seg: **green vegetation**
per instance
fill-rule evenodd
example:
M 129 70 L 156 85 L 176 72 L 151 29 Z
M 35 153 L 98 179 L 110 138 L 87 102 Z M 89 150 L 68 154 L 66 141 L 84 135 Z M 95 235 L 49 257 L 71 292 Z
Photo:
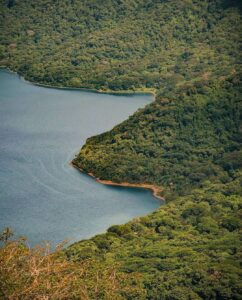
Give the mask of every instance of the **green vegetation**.
M 239 132 L 241 103 L 241 86 L 238 76 L 233 76 L 221 82 L 211 82 L 204 87 L 205 93 L 196 90 L 191 94 L 182 92 L 177 100 L 163 99 L 158 96 L 155 102 L 140 110 L 123 123 L 115 127 L 112 131 L 90 138 L 77 157 L 73 162 L 87 172 L 91 172 L 101 179 L 108 179 L 117 182 L 134 182 L 155 183 L 156 185 L 165 187 L 164 195 L 167 200 L 173 199 L 178 195 L 184 195 L 190 193 L 192 188 L 201 186 L 204 181 L 210 180 L 214 182 L 220 181 L 224 183 L 232 181 L 235 170 L 241 167 L 242 154 L 240 150 L 241 140 L 241 132 Z
M 42 0 L 29 1 L 25 0 L 1 0 L 0 21 L 1 28 L 0 35 L 0 65 L 6 66 L 23 75 L 28 79 L 37 82 L 52 85 L 92 88 L 106 90 L 116 90 L 139 89 L 145 87 L 159 89 L 164 94 L 173 95 L 174 86 L 184 86 L 196 84 L 201 85 L 209 79 L 225 76 L 239 68 L 238 63 L 240 31 L 242 23 L 240 13 L 241 5 L 240 1 L 224 0 L 201 1 L 197 0 L 166 1 L 128 0 L 81 0 L 64 1 Z
M 241 73 L 240 38 L 242 31 L 241 2 L 234 0 L 181 0 L 147 1 L 143 0 L 63 1 L 37 0 L 33 2 L 22 0 L 9 1 L 1 0 L 0 64 L 20 73 L 28 79 L 39 83 L 57 86 L 82 87 L 108 91 L 132 90 L 155 91 L 157 99 L 109 132 L 90 138 L 74 160 L 74 164 L 102 179 L 118 182 L 148 183 L 163 187 L 167 204 L 151 214 L 123 225 L 110 227 L 107 233 L 75 244 L 63 252 L 56 252 L 69 264 L 83 264 L 87 261 L 96 262 L 87 270 L 93 275 L 97 269 L 110 271 L 115 263 L 124 288 L 118 284 L 111 299 L 162 299 L 166 300 L 185 299 L 242 299 L 241 274 L 241 241 L 240 237 L 242 196 L 241 183 Z M 97 295 L 88 293 L 90 299 L 109 299 L 105 291 L 109 289 L 108 278 L 103 276 L 104 291 Z M 87 282 L 87 293 L 91 291 L 92 279 L 78 274 L 77 282 Z M 5 288 L 8 292 L 12 283 L 11 273 L 8 274 Z M 75 286 L 78 297 L 82 297 L 79 291 Z M 72 269 L 66 266 L 67 273 Z M 26 283 L 25 278 L 19 285 Z M 69 298 L 74 298 L 70 291 Z

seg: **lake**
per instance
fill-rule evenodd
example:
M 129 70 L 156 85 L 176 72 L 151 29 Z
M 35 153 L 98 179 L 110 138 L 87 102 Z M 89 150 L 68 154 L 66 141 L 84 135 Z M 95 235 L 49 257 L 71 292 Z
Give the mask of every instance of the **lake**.
M 0 69 L 0 229 L 11 227 L 16 235 L 22 235 L 27 236 L 31 246 L 46 240 L 54 246 L 66 239 L 72 242 L 88 238 L 96 234 L 104 232 L 109 226 L 126 222 L 136 217 L 147 214 L 155 209 L 160 205 L 160 201 L 152 196 L 151 192 L 143 189 L 106 186 L 98 183 L 93 179 L 70 166 L 70 162 L 88 137 L 101 133 L 108 130 L 125 119 L 139 108 L 144 106 L 152 101 L 152 96 L 146 95 L 132 95 L 122 96 L 102 94 L 77 90 L 57 89 L 36 86 L 26 82 L 17 75 L 8 72 Z

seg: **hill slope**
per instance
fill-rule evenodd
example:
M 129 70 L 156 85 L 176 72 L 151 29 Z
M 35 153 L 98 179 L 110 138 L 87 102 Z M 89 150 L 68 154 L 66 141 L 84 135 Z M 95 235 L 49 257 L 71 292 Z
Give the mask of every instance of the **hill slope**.
M 234 170 L 241 167 L 242 155 L 240 150 L 241 144 L 240 118 L 241 104 L 241 83 L 238 76 L 234 76 L 222 81 L 209 82 L 202 90 L 178 94 L 178 99 L 165 99 L 158 97 L 155 102 L 131 116 L 128 120 L 117 126 L 111 131 L 88 139 L 86 144 L 73 162 L 87 172 L 91 172 L 101 179 L 111 180 L 115 182 L 150 183 L 165 187 L 164 194 L 166 199 L 174 198 L 177 194 L 183 195 L 191 192 L 192 188 L 201 186 L 202 182 L 209 180 L 217 182 L 218 180 L 225 183 L 232 179 Z

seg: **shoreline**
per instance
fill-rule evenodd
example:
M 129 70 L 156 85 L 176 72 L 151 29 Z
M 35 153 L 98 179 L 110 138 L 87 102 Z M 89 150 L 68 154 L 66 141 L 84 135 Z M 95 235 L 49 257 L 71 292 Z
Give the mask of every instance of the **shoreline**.
M 29 84 L 45 88 L 50 88 L 64 90 L 68 90 L 88 92 L 111 95 L 123 96 L 142 95 L 151 95 L 154 97 L 154 101 L 156 97 L 156 93 L 155 89 L 144 91 L 146 90 L 116 90 L 118 91 L 110 90 L 100 90 L 93 88 L 77 87 L 73 87 L 59 86 L 46 84 L 37 82 L 38 81 L 31 81 L 27 80 L 24 76 L 15 71 L 11 70 L 9 67 L 5 66 L 0 66 L 0 70 L 4 70 L 17 75 L 21 78 L 20 79 L 24 81 Z
M 95 176 L 94 174 L 90 172 L 86 172 L 81 168 L 76 165 L 72 162 L 70 162 L 70 165 L 75 168 L 77 169 L 81 172 L 91 177 L 97 181 L 99 183 L 104 184 L 102 185 L 115 186 L 126 187 L 137 188 L 141 188 L 146 189 L 152 191 L 152 195 L 163 202 L 165 202 L 165 199 L 161 196 L 159 194 L 163 189 L 157 186 L 151 184 L 141 183 L 133 183 L 125 182 L 117 183 L 110 180 L 102 180 L 96 177 Z
M 0 70 L 6 71 L 10 73 L 18 75 L 20 79 L 29 84 L 45 88 L 51 88 L 63 90 L 72 90 L 102 94 L 117 95 L 121 95 L 119 96 L 126 95 L 152 95 L 154 99 L 152 100 L 155 101 L 156 97 L 156 93 L 155 89 L 145 91 L 139 90 L 120 90 L 116 91 L 110 90 L 100 90 L 88 88 L 79 88 L 59 86 L 44 84 L 32 81 L 27 80 L 23 75 L 21 75 L 17 72 L 10 69 L 9 67 L 5 66 L 0 66 Z M 160 200 L 164 201 L 166 200 L 162 197 L 158 195 L 162 190 L 162 189 L 154 185 L 150 184 L 140 183 L 134 184 L 126 182 L 118 183 L 112 182 L 114 181 L 104 180 L 99 180 L 101 179 L 95 177 L 94 174 L 85 172 L 80 168 L 76 166 L 71 162 L 70 164 L 74 167 L 78 169 L 82 172 L 92 177 L 98 182 L 105 185 L 118 186 L 128 187 L 141 188 L 148 189 L 152 191 L 153 196 L 159 199 Z
M 101 94 L 118 95 L 122 96 L 122 95 L 126 96 L 135 95 L 152 95 L 154 99 L 153 100 L 154 102 L 156 97 L 156 93 L 155 89 L 145 91 L 141 90 L 120 90 L 116 91 L 110 90 L 100 90 L 88 88 L 79 88 L 71 87 L 59 86 L 44 84 L 38 82 L 32 81 L 27 80 L 23 75 L 21 75 L 17 72 L 10 69 L 9 67 L 5 66 L 0 66 L 0 70 L 3 70 L 17 75 L 21 78 L 20 79 L 29 84 L 45 88 L 51 88 L 63 90 L 74 90 L 79 91 L 96 93 Z M 146 189 L 151 190 L 154 197 L 157 198 L 162 201 L 166 200 L 158 194 L 162 191 L 162 189 L 154 185 L 150 184 L 140 183 L 134 184 L 126 182 L 116 183 L 110 180 L 99 180 L 101 179 L 95 177 L 93 173 L 87 173 L 83 170 L 75 165 L 71 162 L 70 163 L 71 165 L 79 170 L 84 173 L 95 179 L 98 182 L 105 185 L 116 186 L 131 187 L 138 188 L 142 188 Z
M 50 85 L 28 80 L 22 75 L 6 66 L 0 66 L 0 70 L 6 71 L 13 74 L 18 75 L 20 79 L 29 84 L 45 88 L 50 88 L 64 90 L 72 90 L 102 94 L 125 96 L 139 95 L 153 95 L 153 102 L 156 98 L 156 89 L 146 90 L 120 90 L 116 91 L 110 90 L 100 90 L 88 88 L 80 88 L 60 86 Z M 71 161 L 70 163 L 71 165 L 79 170 L 84 173 L 94 178 L 98 182 L 105 185 L 116 186 L 131 187 L 138 188 L 142 188 L 151 190 L 154 197 L 162 201 L 166 200 L 158 194 L 163 190 L 161 188 L 151 184 L 139 183 L 134 184 L 126 182 L 117 183 L 110 180 L 101 180 L 97 178 L 91 173 L 87 173 L 83 170 L 75 165 Z

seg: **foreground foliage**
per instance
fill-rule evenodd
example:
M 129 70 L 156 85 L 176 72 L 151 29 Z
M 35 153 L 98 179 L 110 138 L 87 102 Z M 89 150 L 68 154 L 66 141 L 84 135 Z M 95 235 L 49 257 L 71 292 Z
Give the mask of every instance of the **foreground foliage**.
M 13 240 L 5 239 L 5 231 L 1 236 L 2 242 L 0 249 L 0 299 L 79 299 L 83 300 L 94 299 L 123 299 L 122 294 L 133 294 L 142 299 L 145 293 L 143 289 L 138 285 L 139 278 L 136 274 L 129 279 L 134 283 L 138 283 L 135 287 L 128 286 L 129 278 L 117 271 L 117 263 L 111 266 L 104 264 L 100 264 L 95 261 L 90 259 L 79 262 L 68 261 L 59 248 L 53 253 L 50 252 L 50 248 L 48 244 L 42 246 L 38 244 L 35 248 L 29 249 L 26 239 L 22 238 Z
M 241 276 L 241 195 L 241 107 L 240 38 L 242 29 L 241 10 L 241 1 L 231 0 L 197 0 L 167 1 L 124 0 L 93 1 L 1 0 L 0 64 L 18 72 L 29 80 L 48 85 L 92 88 L 105 91 L 153 91 L 156 95 L 156 100 L 107 133 L 90 138 L 74 160 L 74 164 L 102 179 L 118 182 L 149 183 L 162 187 L 167 204 L 151 214 L 120 226 L 112 226 L 107 233 L 75 244 L 63 252 L 58 252 L 45 256 L 42 250 L 28 249 L 22 241 L 8 242 L 0 250 L 1 268 L 1 297 L 33 298 L 42 295 L 50 299 L 84 297 L 92 299 L 162 299 L 166 300 L 199 299 L 242 299 Z M 42 271 L 35 272 L 32 261 L 37 261 Z M 117 275 L 112 282 L 113 267 L 117 262 Z M 48 265 L 51 270 L 45 279 L 42 272 Z M 51 285 L 47 284 L 47 278 L 51 279 Z

